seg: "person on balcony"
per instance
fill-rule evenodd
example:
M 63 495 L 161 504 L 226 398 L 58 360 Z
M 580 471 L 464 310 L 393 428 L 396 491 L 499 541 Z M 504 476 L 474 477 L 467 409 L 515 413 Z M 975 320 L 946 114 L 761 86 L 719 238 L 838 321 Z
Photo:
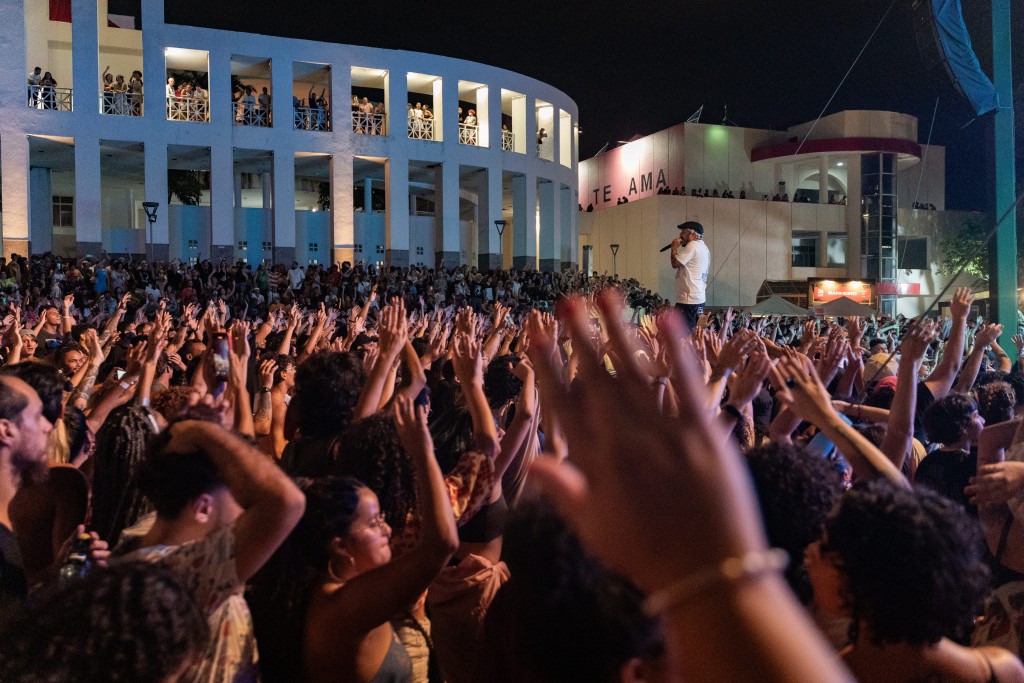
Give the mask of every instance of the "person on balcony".
M 112 85 L 110 90 L 113 94 L 113 113 L 120 115 L 125 115 L 128 113 L 127 98 L 128 87 L 124 80 L 124 76 L 119 74 Z
M 143 81 L 141 72 L 138 70 L 134 70 L 131 75 L 129 82 L 128 87 L 130 93 L 132 110 L 131 113 L 132 116 L 142 116 L 143 92 Z
M 475 127 L 477 126 L 477 118 L 476 113 L 474 109 L 469 109 L 467 114 L 464 120 L 465 125 Z
M 52 76 L 50 72 L 46 71 L 40 82 L 40 95 L 43 109 L 55 109 L 57 106 L 55 88 L 58 84 Z
M 102 114 L 109 114 L 113 113 L 114 107 L 114 97 L 111 93 L 113 84 L 113 77 L 110 71 L 110 67 L 106 66 L 101 76 L 101 80 L 100 84 L 102 95 Z
M 247 85 L 244 90 L 244 94 L 240 101 L 241 107 L 241 122 L 245 125 L 253 125 L 254 114 L 254 110 L 256 106 L 256 99 L 253 94 L 253 88 Z
M 257 98 L 260 110 L 262 114 L 262 125 L 269 125 L 271 115 L 272 99 L 267 87 L 264 86 Z
M 28 102 L 28 106 L 36 109 L 39 105 L 39 88 L 42 78 L 42 72 L 41 67 L 37 66 L 28 75 L 27 83 L 29 93 Z

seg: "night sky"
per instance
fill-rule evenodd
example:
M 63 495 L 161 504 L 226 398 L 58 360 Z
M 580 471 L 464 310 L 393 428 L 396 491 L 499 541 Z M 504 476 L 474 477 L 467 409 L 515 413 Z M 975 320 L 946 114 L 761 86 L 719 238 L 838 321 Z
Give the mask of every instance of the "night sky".
M 434 53 L 491 64 L 530 76 L 560 88 L 578 103 L 582 130 L 580 159 L 590 157 L 605 144 L 679 124 L 704 104 L 703 122 L 720 122 L 727 103 L 729 120 L 737 125 L 780 129 L 816 118 L 892 0 L 761 0 L 733 3 L 707 0 L 630 2 L 477 2 L 365 0 L 361 1 L 305 0 L 300 3 L 252 0 L 169 0 L 165 5 L 167 22 L 319 40 Z M 925 143 L 935 101 L 940 100 L 932 142 L 947 146 L 947 207 L 961 209 L 984 208 L 987 203 L 987 122 L 973 120 L 972 112 L 948 84 L 944 71 L 926 73 L 913 36 L 908 0 L 898 0 L 825 114 L 856 108 L 893 110 L 918 116 L 920 141 Z M 965 19 L 983 67 L 988 71 L 991 55 L 989 0 L 963 0 Z M 1016 81 L 1024 80 L 1024 11 L 1014 16 Z M 130 6 L 139 0 L 109 0 L 112 13 L 121 1 Z

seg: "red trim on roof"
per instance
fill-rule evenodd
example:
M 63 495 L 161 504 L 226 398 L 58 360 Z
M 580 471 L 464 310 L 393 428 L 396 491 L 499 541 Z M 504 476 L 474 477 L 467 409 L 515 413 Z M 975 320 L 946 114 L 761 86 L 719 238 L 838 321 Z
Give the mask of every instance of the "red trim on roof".
M 799 148 L 800 155 L 839 152 L 884 152 L 909 155 L 920 159 L 922 155 L 921 145 L 909 140 L 889 138 L 853 137 L 849 138 L 816 139 L 808 140 L 801 146 L 799 142 L 774 143 L 754 148 L 750 153 L 752 162 L 795 155 Z

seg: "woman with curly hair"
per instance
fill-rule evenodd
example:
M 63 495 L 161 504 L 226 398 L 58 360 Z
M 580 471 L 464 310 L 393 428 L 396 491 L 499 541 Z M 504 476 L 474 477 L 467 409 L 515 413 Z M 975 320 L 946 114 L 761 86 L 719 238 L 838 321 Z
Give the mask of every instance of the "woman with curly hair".
M 443 477 L 437 465 L 423 407 L 414 407 L 409 399 L 398 398 L 394 420 L 400 440 L 414 467 L 419 527 L 418 541 L 408 552 L 392 557 L 390 528 L 377 495 L 363 483 L 351 477 L 325 477 L 306 487 L 307 505 L 304 516 L 286 546 L 256 580 L 250 597 L 260 645 L 265 681 L 344 681 L 405 683 L 412 680 L 412 662 L 389 620 L 413 604 L 445 565 L 458 544 L 453 513 Z M 283 555 L 299 549 L 299 565 L 286 568 Z M 284 640 L 264 636 L 268 633 L 282 633 Z
M 836 512 L 827 521 L 822 539 L 808 547 L 805 560 L 818 607 L 836 617 L 850 617 L 850 644 L 842 653 L 844 661 L 859 681 L 903 681 L 950 680 L 982 683 L 986 681 L 1024 681 L 1024 666 L 1013 654 L 998 647 L 969 648 L 959 645 L 969 634 L 987 591 L 989 574 L 982 557 L 982 532 L 977 522 L 956 503 L 928 489 L 907 490 L 886 479 L 857 483 L 845 496 Z
M 172 573 L 146 562 L 126 562 L 107 568 L 95 569 L 85 578 L 38 600 L 33 607 L 11 620 L 0 634 L 0 680 L 10 683 L 57 681 L 64 683 L 89 683 L 96 681 L 135 683 L 160 683 L 177 680 L 190 664 L 200 658 L 209 640 L 207 621 L 193 601 L 190 593 Z

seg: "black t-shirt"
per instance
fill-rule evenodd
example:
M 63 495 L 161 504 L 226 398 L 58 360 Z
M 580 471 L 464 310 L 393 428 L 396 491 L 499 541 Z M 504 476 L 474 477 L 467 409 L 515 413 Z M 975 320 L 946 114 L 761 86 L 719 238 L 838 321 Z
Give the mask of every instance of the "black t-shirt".
M 0 615 L 6 615 L 9 610 L 19 607 L 26 600 L 28 593 L 28 586 L 19 549 L 13 532 L 5 526 L 0 523 Z

